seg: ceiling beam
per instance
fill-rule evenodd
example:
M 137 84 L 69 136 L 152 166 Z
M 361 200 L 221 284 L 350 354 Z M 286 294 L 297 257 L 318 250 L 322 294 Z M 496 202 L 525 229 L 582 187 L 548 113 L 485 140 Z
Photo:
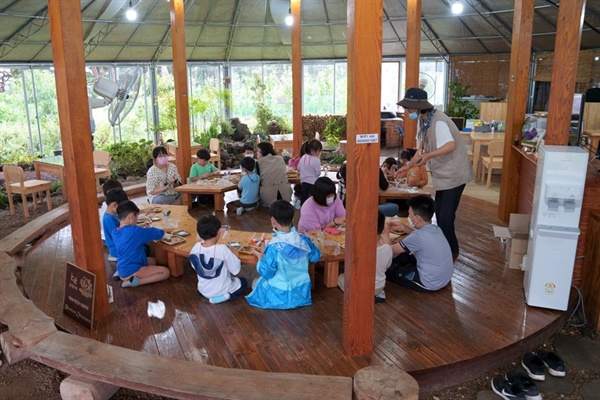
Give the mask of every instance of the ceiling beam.
M 233 46 L 233 41 L 240 17 L 240 13 L 241 7 L 243 0 L 237 0 L 236 11 L 235 9 L 234 17 L 232 25 L 227 43 L 227 48 L 225 58 L 225 63 L 229 63 L 230 60 L 231 50 Z
M 485 14 L 479 11 L 477 7 L 482 6 L 487 12 L 492 11 L 488 6 L 484 4 L 483 0 L 479 0 L 475 1 L 471 0 L 466 0 L 466 3 L 474 9 L 478 15 L 492 27 L 501 36 L 503 41 L 508 45 L 509 49 L 512 47 L 511 39 L 507 36 L 512 36 L 512 29 L 505 24 L 497 15 L 493 14 Z M 506 30 L 506 33 L 502 32 L 498 27 L 489 20 L 490 17 L 501 24 L 499 25 Z
M 115 57 L 115 59 L 118 59 L 120 55 L 130 43 L 133 37 L 142 25 L 143 24 L 138 24 L 132 33 L 127 40 L 125 46 L 123 46 L 119 52 Z M 142 20 L 142 22 L 147 20 L 148 16 L 151 15 L 152 12 L 157 4 L 159 0 L 154 0 L 154 2 L 144 16 Z M 86 48 L 86 58 L 91 51 L 87 52 L 87 45 Z M 101 42 L 104 38 L 102 38 L 97 42 Z
M 171 25 L 169 22 L 169 25 L 165 32 L 161 41 L 158 45 L 158 47 L 153 56 L 151 60 L 151 64 L 154 65 L 160 60 L 162 53 L 169 43 L 171 38 Z M 184 16 L 185 16 L 193 4 L 195 0 L 188 0 L 187 4 L 184 11 Z
M 204 24 L 200 27 L 200 31 L 195 42 L 194 48 L 192 51 L 192 57 L 199 43 L 200 39 L 201 36 L 204 31 L 205 25 L 212 13 L 212 12 L 217 0 L 212 0 L 207 13 L 204 19 Z
M 599 30 L 595 27 L 589 23 L 585 21 L 585 16 L 588 12 L 593 15 L 597 17 L 598 17 L 598 14 L 592 9 L 588 7 L 585 7 L 584 20 L 584 26 L 586 26 L 598 34 L 600 34 L 600 30 Z M 545 0 L 546 2 L 557 9 L 559 8 L 559 4 L 558 4 L 551 0 Z
M 49 21 L 47 17 L 48 7 L 44 6 L 35 16 L 30 18 L 27 22 L 23 24 L 12 34 L 0 44 L 0 60 L 1 60 L 19 45 L 43 28 Z M 14 39 L 14 42 L 10 42 Z

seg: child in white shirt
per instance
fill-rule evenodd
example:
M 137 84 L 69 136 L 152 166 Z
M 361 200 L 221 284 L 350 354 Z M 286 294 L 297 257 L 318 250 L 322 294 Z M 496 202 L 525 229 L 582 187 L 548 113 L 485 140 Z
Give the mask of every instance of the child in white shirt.
M 322 145 L 320 141 L 316 139 L 311 139 L 306 146 L 306 153 L 301 158 L 298 164 L 298 170 L 300 174 L 301 190 L 301 205 L 310 197 L 314 183 L 321 173 L 321 165 L 320 156 L 322 149 Z

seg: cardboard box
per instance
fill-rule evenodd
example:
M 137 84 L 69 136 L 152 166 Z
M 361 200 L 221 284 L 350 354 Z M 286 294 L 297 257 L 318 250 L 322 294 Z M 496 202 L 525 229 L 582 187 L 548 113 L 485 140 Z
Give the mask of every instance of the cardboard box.
M 509 227 L 493 226 L 494 236 L 506 241 L 506 252 L 505 259 L 510 269 L 522 269 L 521 265 L 523 260 L 523 256 L 526 254 L 528 245 L 530 222 L 530 216 L 525 214 L 510 214 Z

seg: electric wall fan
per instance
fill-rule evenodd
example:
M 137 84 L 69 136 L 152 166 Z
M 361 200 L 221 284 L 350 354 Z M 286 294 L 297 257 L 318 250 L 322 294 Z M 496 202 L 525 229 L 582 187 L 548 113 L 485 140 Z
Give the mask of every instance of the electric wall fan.
M 118 83 L 102 77 L 98 78 L 93 88 L 93 92 L 102 97 L 100 98 L 89 98 L 90 109 L 99 108 L 109 105 L 108 115 L 109 121 L 112 126 L 119 125 L 132 109 L 136 101 L 139 92 L 141 76 L 142 71 L 140 67 L 135 67 L 128 70 L 125 74 L 121 76 Z
M 432 99 L 434 96 L 436 89 L 436 83 L 434 78 L 430 75 L 426 73 L 421 72 L 419 75 L 419 87 L 427 92 L 428 96 L 428 100 Z

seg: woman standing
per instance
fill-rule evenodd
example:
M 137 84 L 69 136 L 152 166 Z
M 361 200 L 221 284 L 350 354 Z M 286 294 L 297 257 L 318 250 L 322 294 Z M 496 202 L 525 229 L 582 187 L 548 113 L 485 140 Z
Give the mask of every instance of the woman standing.
M 268 142 L 262 142 L 257 145 L 258 149 L 257 154 L 257 172 L 260 177 L 260 192 L 259 194 L 262 205 L 269 206 L 277 200 L 282 199 L 289 202 L 291 199 L 292 188 L 287 179 L 286 166 L 282 157 L 276 154 L 272 144 Z
M 474 179 L 474 175 L 471 163 L 457 127 L 447 115 L 433 107 L 427 100 L 427 92 L 418 88 L 411 88 L 406 91 L 404 99 L 396 103 L 405 109 L 405 115 L 414 120 L 419 120 L 419 128 L 417 138 L 417 152 L 412 159 L 397 172 L 397 176 L 403 177 L 413 167 L 428 164 L 432 176 L 433 186 L 436 191 L 435 198 L 435 213 L 438 225 L 442 230 L 449 243 L 454 261 L 458 257 L 459 248 L 454 225 L 456 213 L 462 193 L 467 183 Z
M 174 191 L 174 187 L 180 185 L 180 177 L 175 166 L 169 162 L 167 150 L 163 146 L 159 146 L 154 149 L 152 154 L 153 158 L 153 164 L 148 170 L 147 175 L 146 190 L 150 203 L 155 204 L 181 204 L 181 194 Z

